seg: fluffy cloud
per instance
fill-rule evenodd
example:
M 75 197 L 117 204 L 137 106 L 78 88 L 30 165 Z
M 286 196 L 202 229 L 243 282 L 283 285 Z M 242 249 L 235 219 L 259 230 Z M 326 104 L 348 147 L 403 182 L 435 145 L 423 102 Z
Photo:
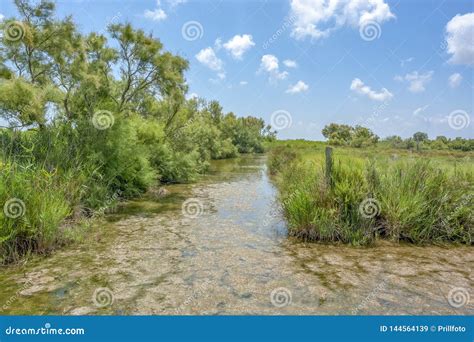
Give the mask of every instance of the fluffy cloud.
M 286 71 L 280 72 L 279 67 L 279 62 L 277 57 L 273 55 L 268 54 L 263 56 L 262 55 L 260 67 L 259 71 L 262 72 L 262 71 L 268 73 L 271 81 L 282 80 L 287 78 L 288 74 Z
M 245 35 L 236 35 L 222 46 L 230 52 L 232 56 L 236 59 L 241 59 L 244 53 L 256 44 L 253 41 L 252 36 L 247 34 L 243 34 Z
M 408 74 L 404 76 L 397 76 L 396 75 L 395 80 L 400 81 L 407 81 L 409 84 L 408 90 L 413 93 L 417 93 L 425 91 L 425 88 L 428 83 L 432 80 L 432 77 L 434 72 L 433 71 L 429 71 L 423 74 L 421 74 L 416 71 L 413 72 Z
M 156 8 L 152 10 L 145 10 L 144 15 L 145 18 L 150 19 L 156 21 L 161 21 L 166 19 L 167 15 L 165 11 L 163 10 L 162 5 L 160 0 L 156 0 Z M 175 7 L 180 4 L 187 2 L 187 0 L 165 0 L 168 5 L 168 9 L 171 9 Z
M 352 82 L 350 88 L 353 91 L 361 95 L 364 95 L 375 101 L 384 101 L 389 100 L 393 98 L 393 94 L 389 92 L 386 88 L 382 88 L 380 92 L 377 92 L 373 90 L 368 86 L 363 83 L 359 78 L 355 78 Z
M 302 39 L 309 37 L 313 39 L 317 39 L 327 37 L 333 31 L 344 26 L 349 26 L 355 28 L 361 28 L 366 22 L 373 21 L 380 23 L 396 17 L 391 13 L 390 8 L 383 0 L 318 0 L 291 0 L 291 13 L 290 17 L 294 18 L 294 24 L 292 34 L 296 39 Z
M 2 21 L 4 17 L 4 15 L 0 13 L 0 21 Z
M 150 19 L 156 21 L 161 21 L 167 18 L 167 15 L 162 8 L 158 8 L 154 10 L 145 10 L 144 14 L 145 18 Z
M 225 78 L 225 73 L 223 68 L 223 64 L 222 60 L 217 57 L 212 47 L 208 47 L 208 48 L 203 49 L 195 56 L 198 61 L 210 69 L 217 72 L 218 73 L 218 77 L 221 79 Z
M 273 55 L 268 54 L 261 57 L 261 69 L 266 71 L 269 72 L 278 71 L 279 67 L 278 59 L 277 57 Z
M 309 87 L 307 84 L 300 80 L 296 84 L 289 87 L 286 91 L 286 93 L 293 94 L 294 94 L 306 91 L 310 88 Z
M 286 67 L 291 68 L 296 68 L 298 66 L 296 62 L 297 61 L 290 60 L 286 59 L 288 60 L 284 60 L 283 63 Z
M 449 86 L 452 88 L 457 88 L 461 83 L 463 78 L 462 77 L 459 73 L 453 73 L 449 78 Z
M 446 26 L 446 32 L 447 52 L 452 55 L 449 61 L 455 64 L 459 64 L 474 65 L 474 13 L 469 13 L 462 15 L 458 14 L 449 21 Z

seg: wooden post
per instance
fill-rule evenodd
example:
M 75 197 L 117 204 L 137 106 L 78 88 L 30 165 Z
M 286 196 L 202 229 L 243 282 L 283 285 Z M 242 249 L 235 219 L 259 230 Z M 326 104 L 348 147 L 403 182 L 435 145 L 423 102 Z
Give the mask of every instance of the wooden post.
M 333 164 L 332 153 L 332 148 L 328 146 L 325 150 L 325 154 L 326 172 L 326 180 L 328 187 L 331 187 L 332 185 L 332 168 Z

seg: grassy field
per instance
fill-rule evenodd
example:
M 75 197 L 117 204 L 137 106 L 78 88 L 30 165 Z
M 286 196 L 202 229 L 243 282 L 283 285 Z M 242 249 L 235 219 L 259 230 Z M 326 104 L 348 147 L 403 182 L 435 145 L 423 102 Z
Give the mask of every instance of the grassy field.
M 377 147 L 364 148 L 334 147 L 333 152 L 333 163 L 331 175 L 326 175 L 325 156 L 325 142 L 295 141 L 278 141 L 271 144 L 268 162 L 269 170 L 279 190 L 283 210 L 288 223 L 290 234 L 309 241 L 342 242 L 357 245 L 367 245 L 380 238 L 419 244 L 452 242 L 472 245 L 474 227 L 474 153 L 430 150 L 417 152 L 408 150 L 392 149 L 380 143 Z

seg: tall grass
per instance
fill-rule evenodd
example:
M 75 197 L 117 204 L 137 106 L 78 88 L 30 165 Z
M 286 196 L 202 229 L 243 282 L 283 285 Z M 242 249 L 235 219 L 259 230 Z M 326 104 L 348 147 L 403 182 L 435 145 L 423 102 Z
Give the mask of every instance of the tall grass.
M 25 254 L 34 251 L 41 253 L 46 253 L 59 243 L 62 236 L 59 232 L 60 223 L 72 212 L 72 203 L 78 202 L 78 198 L 71 198 L 79 193 L 78 188 L 79 184 L 78 180 L 73 174 L 61 175 L 37 167 L 32 164 L 28 165 L 5 163 L 0 162 L 0 203 L 4 204 L 0 214 L 0 259 L 5 263 L 15 261 Z
M 332 176 L 332 185 L 328 185 L 324 173 L 322 152 L 316 152 L 295 156 L 299 148 L 281 147 L 271 152 L 269 158 L 269 168 L 279 189 L 283 211 L 288 223 L 290 234 L 310 241 L 339 241 L 356 245 L 367 245 L 379 238 L 422 244 L 436 242 L 457 242 L 472 245 L 474 228 L 474 172 L 466 167 L 458 167 L 456 171 L 445 162 L 423 158 L 363 158 L 357 155 L 345 153 L 341 155 L 336 154 Z M 281 159 L 290 161 L 285 163 L 280 163 Z

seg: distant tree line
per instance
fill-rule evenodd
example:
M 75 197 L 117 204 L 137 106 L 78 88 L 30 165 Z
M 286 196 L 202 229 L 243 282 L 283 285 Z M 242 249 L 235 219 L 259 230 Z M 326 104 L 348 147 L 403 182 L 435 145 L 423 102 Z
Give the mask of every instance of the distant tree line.
M 330 145 L 339 146 L 348 146 L 360 148 L 363 147 L 373 146 L 380 142 L 392 148 L 403 149 L 407 149 L 424 150 L 428 149 L 437 150 L 449 150 L 474 151 L 474 139 L 466 139 L 459 137 L 452 139 L 442 136 L 437 136 L 434 140 L 430 140 L 427 133 L 421 132 L 414 133 L 412 137 L 404 139 L 396 135 L 381 139 L 368 128 L 358 125 L 354 127 L 349 125 L 332 123 L 323 128 L 322 133 Z
M 383 139 L 383 142 L 388 143 L 390 147 L 401 149 L 411 149 L 422 150 L 426 149 L 437 150 L 451 150 L 470 151 L 474 151 L 474 139 L 466 139 L 459 137 L 452 139 L 442 136 L 438 136 L 432 140 L 429 139 L 427 134 L 422 132 L 416 132 L 411 138 L 403 139 L 399 136 L 394 135 Z

